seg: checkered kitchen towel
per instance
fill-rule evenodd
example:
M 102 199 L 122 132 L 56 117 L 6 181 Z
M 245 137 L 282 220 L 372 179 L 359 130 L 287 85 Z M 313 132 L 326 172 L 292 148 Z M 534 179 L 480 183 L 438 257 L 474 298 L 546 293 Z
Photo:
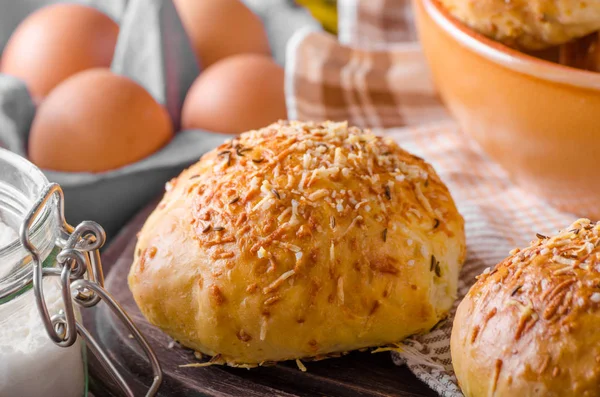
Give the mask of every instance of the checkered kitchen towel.
M 468 253 L 459 284 L 459 298 L 463 297 L 479 273 L 503 259 L 512 248 L 525 246 L 537 233 L 550 234 L 569 225 L 576 217 L 558 211 L 512 184 L 504 171 L 484 155 L 476 145 L 468 140 L 444 111 L 431 84 L 423 57 L 416 42 L 398 42 L 415 36 L 412 32 L 386 31 L 389 26 L 411 29 L 412 21 L 406 0 L 340 0 L 340 31 L 347 43 L 343 46 L 336 38 L 321 32 L 300 32 L 288 44 L 286 83 L 289 118 L 304 120 L 347 120 L 354 125 L 373 128 L 393 137 L 406 149 L 428 160 L 447 184 L 466 222 Z M 449 344 L 452 319 L 458 300 L 449 319 L 427 335 L 415 336 L 401 345 L 402 353 L 393 353 L 396 363 L 405 364 L 421 379 L 442 396 L 462 396 L 452 369 Z M 363 22 L 359 17 L 366 14 L 370 16 Z

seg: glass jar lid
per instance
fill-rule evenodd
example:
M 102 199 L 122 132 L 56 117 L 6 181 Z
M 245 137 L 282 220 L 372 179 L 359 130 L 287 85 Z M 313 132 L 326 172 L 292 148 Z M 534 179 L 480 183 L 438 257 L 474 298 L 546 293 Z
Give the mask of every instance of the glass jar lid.
M 10 234 L 15 237 L 8 243 L 0 247 L 0 300 L 16 292 L 32 281 L 33 270 L 30 257 L 18 238 L 19 229 L 25 217 L 49 183 L 45 175 L 36 167 L 25 159 L 4 149 L 0 149 L 0 221 L 14 233 Z M 29 234 L 31 241 L 38 249 L 42 258 L 46 258 L 54 247 L 57 238 L 60 238 L 56 208 L 56 198 L 52 197 L 51 205 L 46 206 L 35 220 Z

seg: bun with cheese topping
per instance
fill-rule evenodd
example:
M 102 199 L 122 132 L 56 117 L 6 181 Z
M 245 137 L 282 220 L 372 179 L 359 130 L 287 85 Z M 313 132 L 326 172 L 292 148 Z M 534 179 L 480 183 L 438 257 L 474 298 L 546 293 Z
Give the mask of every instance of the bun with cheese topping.
M 215 149 L 168 184 L 166 194 L 141 231 L 128 281 L 134 297 L 145 317 L 182 344 L 230 365 L 255 365 L 282 360 L 317 357 L 396 342 L 412 334 L 426 332 L 447 315 L 456 296 L 458 275 L 465 255 L 464 223 L 447 189 L 429 164 L 399 148 L 392 140 L 339 123 L 278 122 L 263 129 L 247 132 Z
M 600 339 L 597 331 L 600 325 L 600 224 L 592 224 L 589 220 L 580 219 L 560 234 L 550 237 L 540 235 L 527 249 L 513 251 L 511 255 L 492 270 L 488 269 L 481 275 L 459 306 L 455 317 L 451 340 L 451 350 L 454 368 L 461 388 L 467 397 L 492 396 L 584 396 L 589 397 L 600 396 Z

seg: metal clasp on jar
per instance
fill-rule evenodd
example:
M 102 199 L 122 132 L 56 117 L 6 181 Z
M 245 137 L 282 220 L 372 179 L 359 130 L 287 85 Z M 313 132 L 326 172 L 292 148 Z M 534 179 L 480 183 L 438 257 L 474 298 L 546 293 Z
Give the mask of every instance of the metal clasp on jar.
M 48 185 L 25 218 L 19 230 L 21 244 L 29 254 L 33 267 L 33 277 L 24 287 L 32 283 L 37 307 L 48 335 L 55 344 L 62 347 L 69 347 L 77 341 L 77 335 L 81 336 L 86 344 L 113 378 L 127 395 L 133 397 L 133 392 L 123 377 L 89 332 L 76 318 L 73 303 L 86 308 L 94 306 L 101 301 L 105 302 L 111 310 L 127 327 L 144 350 L 151 364 L 153 375 L 153 381 L 146 395 L 155 396 L 162 382 L 162 372 L 156 355 L 144 337 L 123 309 L 104 288 L 104 280 L 99 249 L 105 244 L 106 237 L 103 228 L 95 222 L 85 221 L 74 228 L 66 222 L 64 215 L 64 195 L 60 185 L 52 183 Z M 35 220 L 54 195 L 57 197 L 58 212 L 56 211 L 62 236 L 56 243 L 62 250 L 57 256 L 58 268 L 43 267 L 39 251 L 32 243 L 29 237 L 31 228 Z M 61 291 L 64 310 L 57 314 L 50 316 L 44 297 L 43 284 L 44 277 L 60 277 Z

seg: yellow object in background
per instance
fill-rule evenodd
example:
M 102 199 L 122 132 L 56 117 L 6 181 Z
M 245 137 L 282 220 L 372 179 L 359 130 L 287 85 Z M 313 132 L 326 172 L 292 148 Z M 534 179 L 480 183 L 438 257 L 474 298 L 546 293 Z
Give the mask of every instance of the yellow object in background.
M 296 3 L 307 8 L 311 13 L 313 17 L 321 23 L 326 30 L 337 35 L 337 0 L 296 0 Z

